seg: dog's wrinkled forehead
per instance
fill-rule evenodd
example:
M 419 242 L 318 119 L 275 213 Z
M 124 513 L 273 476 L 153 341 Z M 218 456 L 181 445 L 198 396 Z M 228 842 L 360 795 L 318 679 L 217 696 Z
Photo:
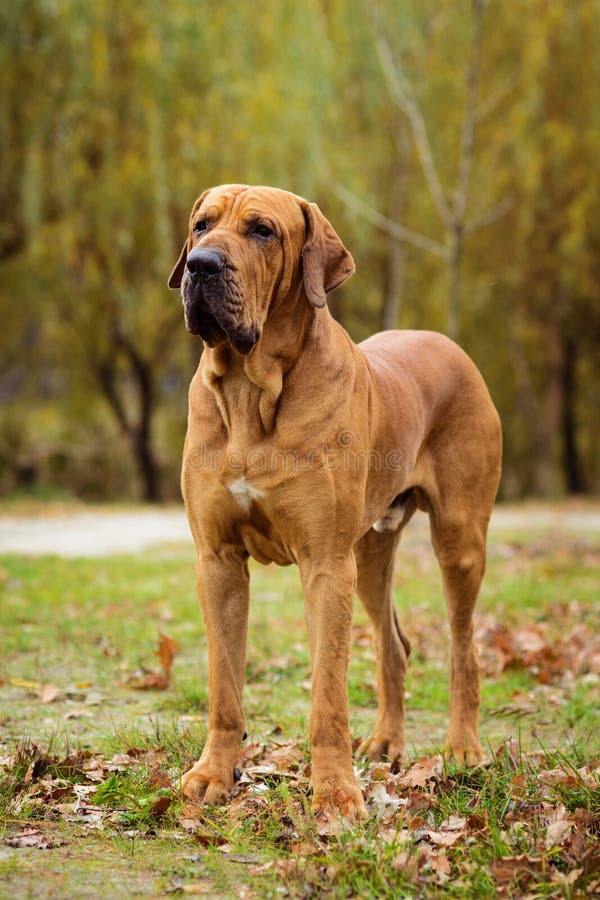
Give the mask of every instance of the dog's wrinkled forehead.
M 300 230 L 304 230 L 305 224 L 300 204 L 302 200 L 294 194 L 277 188 L 231 184 L 210 189 L 202 194 L 196 201 L 193 208 L 190 221 L 190 228 L 201 217 L 217 221 L 240 221 L 265 216 L 277 230 L 282 227 L 295 230 L 295 225 Z

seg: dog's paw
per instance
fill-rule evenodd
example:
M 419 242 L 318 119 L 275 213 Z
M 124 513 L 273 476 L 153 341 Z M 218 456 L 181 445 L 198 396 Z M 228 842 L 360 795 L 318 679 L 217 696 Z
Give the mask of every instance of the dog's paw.
M 476 766 L 484 759 L 485 755 L 484 751 L 478 741 L 467 744 L 464 740 L 460 742 L 456 741 L 450 742 L 449 740 L 444 747 L 444 759 L 451 760 L 461 765 Z
M 214 805 L 223 805 L 229 798 L 233 785 L 234 774 L 230 779 L 215 777 L 194 766 L 181 777 L 181 789 L 185 800 L 186 808 L 192 809 L 203 804 Z
M 345 779 L 341 784 L 324 783 L 315 790 L 312 808 L 316 821 L 319 834 L 324 835 L 336 835 L 352 827 L 362 820 L 368 817 L 367 809 L 360 789 L 356 783 Z
M 358 755 L 364 757 L 373 762 L 389 761 L 394 765 L 398 764 L 402 756 L 404 748 L 403 736 L 399 735 L 391 737 L 384 737 L 376 732 L 362 742 L 358 749 Z

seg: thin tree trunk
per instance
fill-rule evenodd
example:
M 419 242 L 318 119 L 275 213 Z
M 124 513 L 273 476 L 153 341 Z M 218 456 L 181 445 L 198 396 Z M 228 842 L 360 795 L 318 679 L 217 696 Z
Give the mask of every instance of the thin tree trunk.
M 129 360 L 138 391 L 139 407 L 138 419 L 132 432 L 132 448 L 135 455 L 142 483 L 144 499 L 149 502 L 158 502 L 161 498 L 160 471 L 154 451 L 152 436 L 152 426 L 154 407 L 154 387 L 151 366 L 140 354 L 135 346 L 126 336 L 119 332 L 116 338 Z
M 399 60 L 395 57 L 376 9 L 368 2 L 367 7 L 373 22 L 376 47 L 390 96 L 408 119 L 420 164 L 429 193 L 444 227 L 447 252 L 443 254 L 448 266 L 448 334 L 455 339 L 459 338 L 460 312 L 461 266 L 465 234 L 474 230 L 475 223 L 466 221 L 474 155 L 480 75 L 483 20 L 487 0 L 472 0 L 473 28 L 467 74 L 466 95 L 460 141 L 458 170 L 450 201 L 443 187 L 430 143 L 424 114 Z
M 116 348 L 110 356 L 96 364 L 95 371 L 99 386 L 113 413 L 121 431 L 131 450 L 140 480 L 143 499 L 149 502 L 160 502 L 161 495 L 160 467 L 153 448 L 153 436 L 154 388 L 150 366 L 143 359 L 129 340 L 115 327 L 112 335 Z M 123 352 L 129 364 L 132 376 L 136 385 L 139 405 L 136 417 L 130 414 L 117 386 L 116 373 L 116 354 L 119 350 Z
M 557 487 L 555 476 L 556 471 L 555 460 L 556 439 L 560 431 L 562 412 L 564 408 L 564 361 L 559 322 L 554 317 L 547 322 L 545 330 L 546 384 L 545 394 L 541 414 L 536 424 L 534 444 L 535 450 L 535 463 L 533 471 L 533 485 L 534 493 L 541 496 L 551 496 Z
M 563 362 L 562 373 L 563 391 L 562 430 L 563 456 L 562 460 L 567 491 L 572 494 L 584 493 L 586 489 L 584 476 L 577 444 L 577 430 L 575 409 L 576 395 L 576 358 L 575 345 L 571 339 L 565 339 L 563 347 Z
M 137 465 L 141 480 L 144 500 L 151 503 L 160 502 L 161 498 L 160 470 L 153 449 L 151 439 L 151 430 L 147 427 L 141 427 L 136 434 L 133 444 L 133 450 L 137 461 Z
M 382 329 L 387 330 L 397 328 L 399 318 L 405 275 L 406 245 L 388 233 L 386 242 L 387 248 L 387 259 L 385 293 L 382 315 Z M 407 135 L 402 133 L 398 141 L 398 146 L 393 165 L 392 184 L 390 200 L 389 218 L 395 222 L 403 221 L 406 196 L 406 167 L 410 146 Z
M 447 329 L 448 336 L 453 340 L 459 340 L 460 282 L 461 265 L 463 250 L 463 228 L 461 222 L 456 221 L 451 231 L 449 261 L 448 259 L 449 291 L 448 322 Z

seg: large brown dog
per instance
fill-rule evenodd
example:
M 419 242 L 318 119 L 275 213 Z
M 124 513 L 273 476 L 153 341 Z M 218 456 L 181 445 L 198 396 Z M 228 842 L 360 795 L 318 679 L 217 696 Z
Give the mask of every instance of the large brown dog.
M 312 706 L 311 721 L 313 808 L 324 818 L 364 816 L 365 805 L 353 771 L 348 718 L 347 678 L 353 599 L 356 592 L 372 620 L 378 656 L 378 716 L 373 734 L 362 746 L 369 759 L 396 759 L 403 750 L 403 691 L 409 643 L 397 623 L 391 590 L 394 555 L 402 528 L 418 507 L 430 515 L 432 541 L 442 572 L 451 630 L 451 692 L 448 752 L 469 763 L 481 755 L 478 733 L 479 678 L 472 617 L 485 563 L 486 532 L 500 477 L 501 431 L 498 416 L 480 374 L 466 355 L 449 339 L 432 332 L 384 332 L 357 346 L 326 309 L 326 295 L 355 271 L 352 258 L 319 208 L 296 195 L 272 188 L 229 185 L 206 191 L 194 204 L 186 242 L 168 285 L 181 288 L 187 329 L 203 339 L 205 347 L 189 392 L 189 418 L 182 473 L 183 494 L 197 550 L 197 587 L 206 626 L 209 660 L 209 730 L 202 757 L 183 777 L 184 792 L 210 803 L 224 802 L 230 792 L 245 726 L 242 702 L 249 596 L 248 555 L 263 563 L 298 564 L 306 598 L 306 615 L 312 661 Z

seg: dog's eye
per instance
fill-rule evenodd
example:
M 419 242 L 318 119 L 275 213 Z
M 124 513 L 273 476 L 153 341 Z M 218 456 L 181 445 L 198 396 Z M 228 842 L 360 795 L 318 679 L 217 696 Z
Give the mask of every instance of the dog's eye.
M 274 236 L 274 230 L 267 225 L 262 223 L 258 223 L 252 227 L 251 234 L 259 237 L 265 239 Z
M 200 220 L 195 223 L 193 227 L 193 233 L 197 235 L 202 233 L 207 230 L 208 226 L 208 222 L 205 220 Z

